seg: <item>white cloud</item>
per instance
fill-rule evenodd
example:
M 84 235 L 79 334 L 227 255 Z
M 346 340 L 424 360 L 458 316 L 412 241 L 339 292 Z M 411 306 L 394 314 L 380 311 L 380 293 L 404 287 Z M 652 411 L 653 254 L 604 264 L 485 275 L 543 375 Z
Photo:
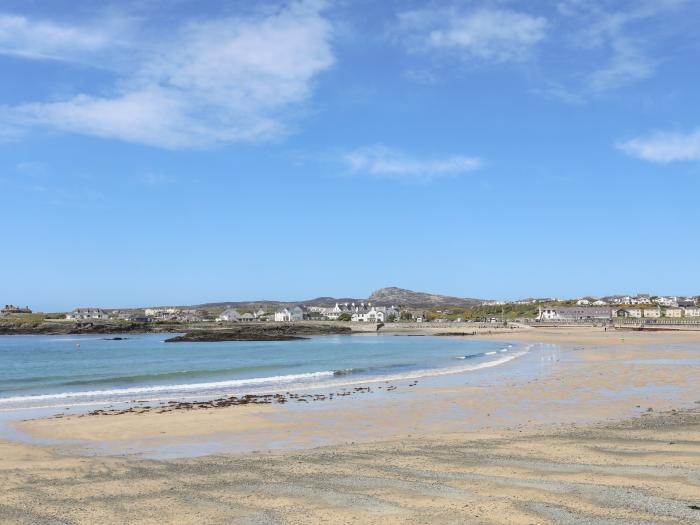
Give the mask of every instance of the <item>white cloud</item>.
M 399 179 L 427 181 L 439 178 L 464 174 L 479 169 L 482 165 L 482 161 L 478 157 L 452 156 L 437 158 L 420 158 L 412 157 L 400 151 L 394 150 L 381 145 L 370 146 L 346 153 L 342 156 L 342 160 L 352 174 L 362 174 L 377 177 L 395 178 Z
M 611 41 L 611 58 L 607 65 L 594 71 L 589 78 L 589 85 L 592 91 L 601 92 L 616 89 L 651 77 L 655 72 L 656 64 L 649 58 L 635 45 L 625 39 L 617 37 Z
M 450 52 L 466 60 L 473 60 L 503 62 L 521 60 L 528 57 L 533 47 L 545 38 L 548 23 L 545 18 L 507 9 L 482 8 L 465 11 L 452 7 L 438 9 L 425 9 L 402 12 L 398 16 L 397 38 L 413 52 Z
M 43 20 L 33 20 L 20 15 L 0 14 L 0 55 L 8 55 L 31 59 L 40 59 L 63 60 L 69 61 L 78 60 L 81 55 L 100 51 L 113 44 L 119 24 L 117 20 L 113 20 L 109 27 L 95 28 L 65 25 Z
M 663 163 L 675 161 L 693 161 L 700 160 L 700 128 L 688 134 L 679 133 L 668 133 L 660 132 L 647 137 L 637 138 L 618 144 L 617 148 L 628 154 L 649 161 Z
M 130 74 L 118 73 L 116 82 L 108 93 L 82 93 L 57 101 L 39 101 L 0 109 L 0 119 L 26 127 L 37 126 L 170 148 L 206 146 L 218 142 L 269 140 L 284 133 L 290 111 L 310 98 L 316 76 L 333 65 L 334 59 L 331 49 L 332 27 L 322 15 L 322 3 L 311 0 L 292 3 L 273 12 L 190 23 L 156 45 L 152 39 L 134 42 L 126 55 L 133 59 Z
M 577 89 L 580 94 L 592 95 L 614 90 L 648 79 L 655 74 L 658 61 L 652 58 L 649 54 L 655 43 L 654 33 L 646 26 L 638 26 L 656 19 L 663 14 L 672 12 L 686 4 L 686 0 L 640 0 L 627 7 L 623 6 L 613 10 L 607 8 L 606 4 L 597 0 L 566 0 L 559 3 L 557 8 L 564 18 L 561 22 L 570 28 L 569 40 L 578 53 L 592 51 L 602 57 L 600 66 L 582 72 L 583 85 Z
M 671 29 L 678 21 L 668 17 L 681 13 L 681 9 L 692 4 L 689 0 L 637 0 L 633 2 L 616 2 L 608 0 L 561 0 L 551 3 L 473 0 L 466 2 L 449 1 L 435 2 L 429 7 L 401 12 L 390 33 L 391 38 L 412 54 L 427 56 L 431 61 L 423 66 L 436 69 L 444 59 L 472 64 L 536 62 L 538 67 L 527 68 L 529 79 L 540 78 L 540 85 L 531 87 L 532 92 L 570 103 L 579 104 L 602 94 L 627 87 L 653 77 L 656 73 L 663 53 L 667 54 L 674 35 Z

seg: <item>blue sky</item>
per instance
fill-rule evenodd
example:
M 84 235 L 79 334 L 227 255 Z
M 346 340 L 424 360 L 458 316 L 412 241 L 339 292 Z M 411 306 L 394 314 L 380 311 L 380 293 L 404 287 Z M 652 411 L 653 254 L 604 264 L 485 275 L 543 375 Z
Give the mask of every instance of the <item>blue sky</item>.
M 396 286 L 461 296 L 491 298 L 626 293 L 699 294 L 700 94 L 700 4 L 691 0 L 611 1 L 606 0 L 413 2 L 315 1 L 253 3 L 213 1 L 91 2 L 9 0 L 0 5 L 0 206 L 4 220 L 0 274 L 0 303 L 22 303 L 48 311 L 91 305 L 129 306 L 269 298 L 300 299 L 323 295 L 364 297 L 379 286 Z

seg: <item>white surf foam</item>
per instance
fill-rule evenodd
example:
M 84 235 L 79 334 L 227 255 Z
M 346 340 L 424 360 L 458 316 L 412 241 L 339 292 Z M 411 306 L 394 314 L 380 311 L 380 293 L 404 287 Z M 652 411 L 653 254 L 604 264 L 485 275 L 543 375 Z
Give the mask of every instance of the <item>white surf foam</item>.
M 147 394 L 174 392 L 188 392 L 214 390 L 230 388 L 252 387 L 268 384 L 283 384 L 334 376 L 334 371 L 324 371 L 309 373 L 234 380 L 204 383 L 159 385 L 144 387 L 121 388 L 106 390 L 82 391 L 0 398 L 0 404 L 6 404 L 52 400 L 121 397 L 126 397 Z
M 0 404 L 17 405 L 11 408 L 0 408 L 0 412 L 40 408 L 64 407 L 102 405 L 109 403 L 124 403 L 140 394 L 139 398 L 151 402 L 160 402 L 168 400 L 201 399 L 201 393 L 216 391 L 220 394 L 231 395 L 275 393 L 287 390 L 293 391 L 315 389 L 345 387 L 391 381 L 407 381 L 431 377 L 464 373 L 499 366 L 527 354 L 534 345 L 528 345 L 521 350 L 485 362 L 439 369 L 425 369 L 373 377 L 345 375 L 335 376 L 334 371 L 329 371 L 205 383 L 155 386 L 82 392 L 71 392 L 0 399 Z M 44 401 L 41 406 L 35 405 L 36 401 Z M 483 355 L 494 355 L 498 352 L 490 352 Z M 342 379 L 332 380 L 334 376 Z M 19 403 L 25 406 L 18 407 Z

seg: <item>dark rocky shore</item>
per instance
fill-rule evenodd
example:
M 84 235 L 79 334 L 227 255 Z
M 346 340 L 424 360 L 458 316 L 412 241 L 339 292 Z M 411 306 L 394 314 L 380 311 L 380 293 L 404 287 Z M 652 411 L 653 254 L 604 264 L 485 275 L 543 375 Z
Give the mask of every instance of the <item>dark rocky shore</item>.
M 278 404 L 282 405 L 290 402 L 305 403 L 321 401 L 331 401 L 335 399 L 364 394 L 369 394 L 379 391 L 391 392 L 397 390 L 397 386 L 387 382 L 383 385 L 375 386 L 360 386 L 349 388 L 342 387 L 334 392 L 306 394 L 300 394 L 291 392 L 268 394 L 247 394 L 239 396 L 231 396 L 205 401 L 166 401 L 153 406 L 144 401 L 132 400 L 133 405 L 127 408 L 114 408 L 98 409 L 78 415 L 77 417 L 94 416 L 115 416 L 124 414 L 165 413 L 180 410 L 205 410 L 244 405 L 261 405 Z M 67 416 L 66 412 L 51 416 L 51 419 L 59 419 Z M 418 385 L 418 380 L 414 380 L 405 386 L 412 387 Z
M 347 326 L 331 325 L 310 325 L 298 323 L 278 324 L 254 323 L 256 324 L 244 324 L 224 329 L 206 329 L 194 330 L 183 335 L 164 340 L 167 342 L 210 342 L 233 341 L 284 341 L 306 339 L 306 336 L 319 335 L 351 334 L 351 328 Z
M 11 320 L 13 321 L 0 321 L 0 335 L 59 335 L 137 333 L 154 332 L 174 332 L 178 331 L 174 326 L 167 325 L 127 322 L 117 322 L 101 321 L 97 322 L 79 321 L 72 322 L 68 321 L 54 321 L 26 322 Z
M 169 342 L 186 341 L 248 341 L 253 340 L 262 341 L 302 339 L 306 336 L 317 335 L 350 334 L 352 330 L 349 326 L 306 322 L 302 323 L 256 323 L 235 325 L 221 328 L 213 323 L 187 323 L 167 322 L 145 323 L 125 321 L 82 321 L 46 320 L 37 322 L 17 320 L 0 320 L 0 335 L 76 335 L 97 334 L 101 335 L 143 333 L 186 333 L 186 335 L 170 339 Z

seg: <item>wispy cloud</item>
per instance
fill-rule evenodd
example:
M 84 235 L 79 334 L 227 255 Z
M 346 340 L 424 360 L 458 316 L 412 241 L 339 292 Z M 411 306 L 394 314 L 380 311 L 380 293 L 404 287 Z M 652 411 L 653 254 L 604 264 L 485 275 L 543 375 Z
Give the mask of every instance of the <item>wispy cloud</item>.
M 421 158 L 409 155 L 401 151 L 388 148 L 382 145 L 376 145 L 362 148 L 343 154 L 341 159 L 351 174 L 358 174 L 376 177 L 380 177 L 419 181 L 424 182 L 440 178 L 461 175 L 478 169 L 484 164 L 479 158 L 459 155 L 433 158 Z
M 566 87 L 558 85 L 549 93 L 563 100 L 579 100 L 625 87 L 652 77 L 656 73 L 658 62 L 651 53 L 656 43 L 649 28 L 643 25 L 663 15 L 674 11 L 686 4 L 686 0 L 641 0 L 628 5 L 613 4 L 614 8 L 599 0 L 562 0 L 557 7 L 562 18 L 560 24 L 566 28 L 567 40 L 573 51 L 583 59 L 587 51 L 598 58 L 593 62 L 600 64 L 593 67 L 581 67 L 576 69 L 574 75 L 577 81 Z
M 285 133 L 291 111 L 310 98 L 317 75 L 333 65 L 334 57 L 331 49 L 332 27 L 322 14 L 323 2 L 309 0 L 291 3 L 273 12 L 266 10 L 244 17 L 233 17 L 193 22 L 174 31 L 172 36 L 157 44 L 150 39 L 134 42 L 126 54 L 134 60 L 130 74 L 119 74 L 110 92 L 77 94 L 64 100 L 38 101 L 0 109 L 0 119 L 25 128 L 42 127 L 169 148 L 198 147 L 223 142 L 270 140 Z M 57 51 L 68 45 L 104 47 L 104 43 L 95 37 L 87 37 L 83 44 L 69 29 L 52 27 L 54 32 L 65 37 L 56 38 L 52 49 L 37 50 L 25 45 L 25 54 L 53 56 L 52 50 Z M 17 45 L 16 54 L 23 54 Z
M 668 18 L 690 4 L 689 0 L 640 0 L 633 2 L 613 2 L 605 0 L 560 0 L 556 3 L 473 0 L 469 2 L 450 1 L 432 4 L 428 7 L 400 12 L 389 33 L 391 40 L 400 45 L 412 56 L 427 56 L 431 61 L 423 67 L 435 68 L 445 61 L 465 65 L 482 64 L 536 64 L 527 70 L 530 80 L 539 79 L 539 85 L 533 85 L 531 91 L 566 103 L 579 104 L 606 93 L 624 88 L 653 77 L 662 61 L 668 39 L 674 38 L 668 29 Z
M 70 61 L 83 61 L 86 55 L 93 54 L 114 46 L 119 33 L 123 28 L 122 20 L 112 17 L 101 26 L 86 26 L 59 24 L 48 20 L 37 20 L 18 15 L 4 14 L 0 13 L 0 55 L 7 55 L 30 59 Z
M 626 153 L 644 160 L 662 163 L 667 163 L 675 161 L 695 161 L 700 160 L 700 128 L 690 133 L 675 133 L 659 132 L 646 137 L 637 138 L 624 142 L 619 143 L 616 147 Z
M 448 52 L 459 58 L 469 61 L 493 61 L 497 62 L 518 61 L 528 57 L 533 47 L 545 38 L 548 24 L 545 18 L 507 9 L 488 8 L 464 9 L 452 6 L 435 9 L 424 9 L 405 11 L 398 14 L 398 23 L 394 37 L 414 53 Z

